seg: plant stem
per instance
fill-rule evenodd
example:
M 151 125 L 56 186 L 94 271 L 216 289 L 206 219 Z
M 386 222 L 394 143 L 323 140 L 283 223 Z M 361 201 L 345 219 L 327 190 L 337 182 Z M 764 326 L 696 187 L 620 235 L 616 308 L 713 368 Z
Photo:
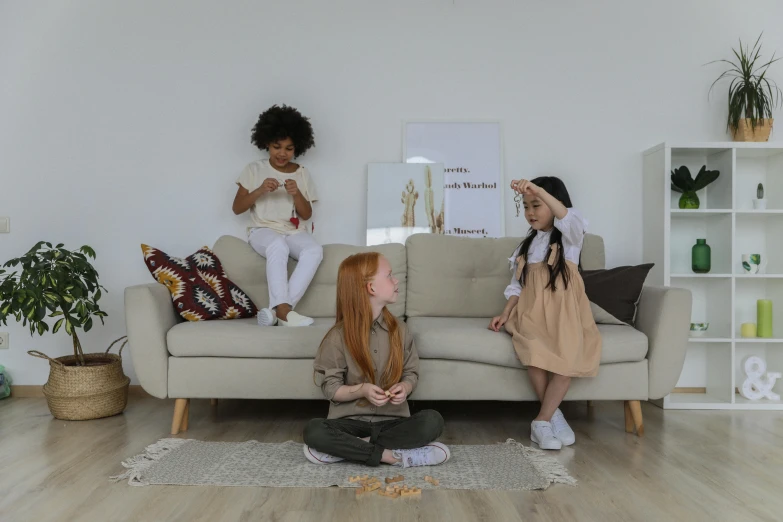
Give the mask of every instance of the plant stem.
M 80 366 L 85 366 L 85 361 L 83 355 L 83 351 L 80 342 L 76 333 L 75 328 L 72 331 L 72 338 L 74 350 L 74 354 L 78 361 Z

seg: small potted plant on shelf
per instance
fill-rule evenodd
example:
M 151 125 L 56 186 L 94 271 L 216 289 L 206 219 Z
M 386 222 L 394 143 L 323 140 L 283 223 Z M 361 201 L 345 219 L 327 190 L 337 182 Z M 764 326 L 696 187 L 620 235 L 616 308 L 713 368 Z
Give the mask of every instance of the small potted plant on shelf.
M 766 201 L 764 198 L 764 188 L 762 183 L 759 183 L 757 187 L 757 198 L 753 200 L 754 209 L 761 210 L 766 209 Z
M 720 173 L 716 170 L 707 170 L 706 166 L 702 166 L 694 181 L 687 166 L 682 166 L 672 171 L 671 176 L 671 189 L 682 194 L 679 201 L 679 209 L 698 209 L 700 205 L 700 201 L 696 192 L 703 189 L 718 178 Z
M 7 325 L 10 317 L 29 329 L 32 337 L 36 332 L 41 336 L 50 329 L 46 317 L 55 321 L 51 330 L 54 334 L 62 329 L 72 339 L 73 355 L 51 358 L 38 351 L 28 351 L 30 355 L 48 360 L 50 365 L 49 378 L 43 389 L 51 413 L 58 419 L 83 420 L 111 416 L 122 412 L 126 406 L 129 380 L 122 371 L 121 348 L 118 355 L 108 353 L 115 341 L 105 353 L 84 353 L 76 330 L 89 331 L 93 325 L 93 316 L 103 322 L 107 314 L 99 308 L 98 301 L 105 290 L 98 282 L 98 274 L 87 258 L 95 258 L 95 252 L 88 245 L 74 251 L 66 250 L 63 244 L 54 245 L 43 241 L 38 243 L 24 255 L 6 262 L 0 270 L 0 324 Z
M 739 52 L 732 49 L 737 61 L 724 60 L 716 60 L 706 64 L 719 63 L 729 64 L 730 68 L 722 73 L 713 83 L 709 93 L 720 80 L 731 78 L 729 86 L 727 128 L 732 133 L 734 141 L 750 141 L 761 142 L 768 141 L 773 126 L 772 109 L 780 105 L 782 93 L 774 81 L 766 77 L 769 66 L 779 60 L 773 53 L 772 59 L 765 62 L 761 57 L 761 34 L 752 48 L 743 45 L 740 39 Z

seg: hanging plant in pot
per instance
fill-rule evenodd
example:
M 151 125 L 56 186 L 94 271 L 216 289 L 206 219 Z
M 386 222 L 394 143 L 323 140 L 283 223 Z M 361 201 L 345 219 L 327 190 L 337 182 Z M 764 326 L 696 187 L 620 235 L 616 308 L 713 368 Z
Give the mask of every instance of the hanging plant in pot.
M 95 259 L 95 252 L 88 245 L 72 252 L 64 249 L 62 244 L 54 245 L 46 242 L 39 242 L 23 256 L 6 262 L 0 270 L 0 324 L 7 325 L 10 317 L 29 329 L 32 336 L 50 331 L 49 321 L 54 321 L 51 333 L 62 331 L 70 337 L 74 354 L 53 359 L 38 351 L 28 351 L 33 356 L 47 359 L 50 364 L 49 378 L 43 389 L 51 412 L 57 419 L 82 420 L 105 417 L 121 413 L 126 406 L 129 380 L 123 373 L 121 355 L 123 344 L 118 355 L 108 353 L 112 346 L 123 338 L 117 340 L 103 353 L 84 353 L 77 332 L 80 328 L 87 332 L 93 327 L 93 318 L 98 318 L 102 324 L 107 314 L 97 306 L 103 288 L 98 282 L 98 274 L 87 258 Z
M 760 35 L 753 47 L 743 46 L 740 39 L 739 52 L 732 49 L 737 61 L 717 60 L 704 65 L 723 62 L 731 67 L 722 73 L 713 83 L 707 97 L 719 80 L 731 78 L 728 95 L 728 106 L 727 129 L 732 133 L 734 141 L 746 141 L 761 142 L 768 141 L 773 126 L 772 109 L 780 106 L 782 93 L 774 81 L 766 77 L 768 67 L 782 58 L 775 58 L 774 52 L 771 59 L 765 62 L 761 57 Z
M 679 209 L 698 209 L 700 206 L 700 201 L 697 194 L 698 191 L 703 189 L 718 178 L 720 173 L 716 170 L 710 171 L 703 165 L 694 181 L 687 166 L 682 166 L 672 171 L 671 176 L 671 189 L 682 194 L 679 200 Z

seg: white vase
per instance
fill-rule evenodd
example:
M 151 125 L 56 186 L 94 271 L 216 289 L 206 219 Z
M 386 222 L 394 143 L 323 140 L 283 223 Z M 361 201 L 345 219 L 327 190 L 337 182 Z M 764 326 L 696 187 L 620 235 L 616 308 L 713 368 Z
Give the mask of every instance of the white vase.
M 765 199 L 753 199 L 753 205 L 754 209 L 759 210 L 763 210 L 767 208 Z

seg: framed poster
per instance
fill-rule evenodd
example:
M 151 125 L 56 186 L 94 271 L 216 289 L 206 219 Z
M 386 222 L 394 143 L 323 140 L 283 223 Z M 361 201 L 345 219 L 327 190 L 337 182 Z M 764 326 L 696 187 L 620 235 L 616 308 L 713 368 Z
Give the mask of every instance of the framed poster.
M 391 243 L 404 243 L 408 236 L 417 233 L 444 234 L 444 177 L 442 164 L 407 163 L 369 163 L 368 168 L 367 222 L 366 245 L 373 245 Z
M 503 191 L 505 187 L 502 165 L 501 122 L 486 121 L 466 122 L 421 122 L 409 121 L 404 123 L 403 150 L 403 162 L 408 163 L 440 163 L 444 164 L 445 234 L 469 237 L 504 237 Z

